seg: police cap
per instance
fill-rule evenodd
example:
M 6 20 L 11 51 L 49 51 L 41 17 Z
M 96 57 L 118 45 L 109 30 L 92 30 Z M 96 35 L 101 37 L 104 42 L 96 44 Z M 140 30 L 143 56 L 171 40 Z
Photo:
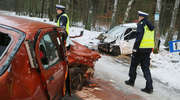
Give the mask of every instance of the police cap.
M 138 15 L 141 16 L 146 17 L 150 14 L 140 11 L 138 11 Z
M 56 5 L 56 9 L 65 10 L 65 6 L 57 4 Z

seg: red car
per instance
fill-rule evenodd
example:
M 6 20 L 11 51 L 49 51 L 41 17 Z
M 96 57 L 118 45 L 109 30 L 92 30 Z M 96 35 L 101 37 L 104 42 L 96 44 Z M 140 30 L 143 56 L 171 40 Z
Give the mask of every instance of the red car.
M 89 49 L 77 43 L 73 46 L 71 46 L 70 51 L 67 52 L 64 43 L 64 39 L 63 37 L 64 31 L 56 26 L 36 21 L 30 20 L 25 19 L 17 17 L 2 15 L 0 13 L 0 98 L 3 100 L 46 100 L 50 99 L 51 100 L 55 100 L 59 99 L 65 95 L 65 91 L 68 84 L 70 84 L 65 80 L 67 79 L 71 80 L 70 83 L 73 82 L 74 77 L 77 75 L 80 77 L 86 78 L 85 76 L 89 71 L 89 69 L 93 69 L 94 65 L 94 61 L 101 57 L 97 52 L 89 50 Z M 82 70 L 80 74 L 73 74 L 75 69 L 77 68 Z M 71 76 L 72 80 L 68 77 Z M 82 53 L 86 51 L 88 53 Z M 71 75 L 67 74 L 71 72 Z

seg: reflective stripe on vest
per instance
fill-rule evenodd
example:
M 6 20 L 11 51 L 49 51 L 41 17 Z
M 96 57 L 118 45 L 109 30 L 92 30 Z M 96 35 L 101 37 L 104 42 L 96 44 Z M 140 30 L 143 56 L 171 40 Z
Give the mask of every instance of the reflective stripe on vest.
M 144 27 L 145 32 L 144 30 L 144 35 L 139 48 L 154 48 L 154 29 L 153 31 L 149 30 L 148 26 L 146 24 Z
M 59 27 L 60 25 L 59 24 L 61 17 L 61 16 L 65 16 L 67 19 L 66 27 L 66 31 L 68 34 L 69 36 L 69 16 L 68 18 L 67 14 L 64 14 L 60 16 L 57 22 L 57 26 Z

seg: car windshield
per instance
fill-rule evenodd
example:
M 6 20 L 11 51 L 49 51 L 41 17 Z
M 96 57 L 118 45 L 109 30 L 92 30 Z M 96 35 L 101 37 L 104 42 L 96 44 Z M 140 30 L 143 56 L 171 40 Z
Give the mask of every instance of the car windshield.
M 120 39 L 122 36 L 124 32 L 125 34 L 125 30 L 126 31 L 128 27 L 122 26 L 116 26 L 110 30 L 106 33 L 106 37 L 108 37 L 103 41 L 108 42 L 110 42 L 115 40 L 119 37 Z
M 111 29 L 106 33 L 109 34 L 115 34 L 113 35 L 117 34 L 121 34 L 125 32 L 124 31 L 128 28 L 127 27 L 119 26 L 115 26 L 115 27 Z

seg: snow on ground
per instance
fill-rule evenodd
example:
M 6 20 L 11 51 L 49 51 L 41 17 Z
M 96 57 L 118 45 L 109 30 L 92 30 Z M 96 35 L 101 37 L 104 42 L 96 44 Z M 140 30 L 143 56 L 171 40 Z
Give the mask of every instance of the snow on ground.
M 70 29 L 70 36 L 75 36 L 79 35 L 81 31 L 84 31 L 84 33 L 82 37 L 78 38 L 74 38 L 73 40 L 77 41 L 82 44 L 87 46 L 90 47 L 97 45 L 97 43 L 100 41 L 95 38 L 99 35 L 100 32 L 93 31 L 89 31 L 82 28 L 72 27 Z
M 180 78 L 179 80 L 180 74 L 180 55 L 177 53 L 171 53 L 167 51 L 163 50 L 160 50 L 159 54 L 153 54 L 152 57 L 152 65 L 157 67 L 155 68 L 153 68 L 151 72 L 152 72 L 153 77 L 157 78 L 158 79 L 162 82 L 166 84 L 168 86 L 179 90 L 180 92 Z
M 144 80 L 142 72 L 140 68 L 137 69 L 138 76 L 136 82 L 135 88 L 130 87 L 125 85 L 124 81 L 128 79 L 129 64 L 122 61 L 120 61 L 113 57 L 102 55 L 101 59 L 100 59 L 96 62 L 95 69 L 96 70 L 95 75 L 98 78 L 102 78 L 109 81 L 113 82 L 116 87 L 126 92 L 130 92 L 138 94 L 142 96 L 148 100 L 180 100 L 180 78 L 179 80 L 180 74 L 180 55 L 177 53 L 171 53 L 163 49 L 163 46 L 161 46 L 159 54 L 152 54 L 151 57 L 152 58 L 151 63 L 153 67 L 151 67 L 151 71 L 153 79 L 154 91 L 155 92 L 151 95 L 146 94 L 141 92 L 139 88 L 144 88 L 145 84 L 145 80 Z M 73 36 L 79 35 L 81 31 L 84 31 L 83 37 L 72 39 L 78 42 L 91 48 L 95 48 L 92 46 L 97 46 L 98 41 L 96 38 L 99 34 L 99 32 L 84 30 L 86 29 L 75 27 L 71 27 L 70 30 L 70 35 Z M 34 18 L 34 17 L 21 16 L 21 17 L 35 20 L 44 22 L 56 25 L 55 24 L 54 22 L 51 22 L 47 19 Z M 0 11 L 0 13 L 5 13 L 7 14 L 16 16 L 15 13 Z
M 102 57 L 96 64 L 95 71 L 96 69 L 95 77 L 96 77 L 110 81 L 114 83 L 114 86 L 121 90 L 122 90 L 127 93 L 136 94 L 141 96 L 147 100 L 179 100 L 180 98 L 180 92 L 175 90 L 172 88 L 161 82 L 154 77 L 154 72 L 153 75 L 153 80 L 154 90 L 153 94 L 147 94 L 140 91 L 140 89 L 145 87 L 145 80 L 143 77 L 143 75 L 140 67 L 138 67 L 137 71 L 138 75 L 136 81 L 135 86 L 133 87 L 128 86 L 124 84 L 124 81 L 128 79 L 129 64 L 125 63 L 122 61 L 118 61 L 116 58 L 108 56 L 102 55 Z M 155 74 L 159 74 L 161 73 L 157 73 Z

